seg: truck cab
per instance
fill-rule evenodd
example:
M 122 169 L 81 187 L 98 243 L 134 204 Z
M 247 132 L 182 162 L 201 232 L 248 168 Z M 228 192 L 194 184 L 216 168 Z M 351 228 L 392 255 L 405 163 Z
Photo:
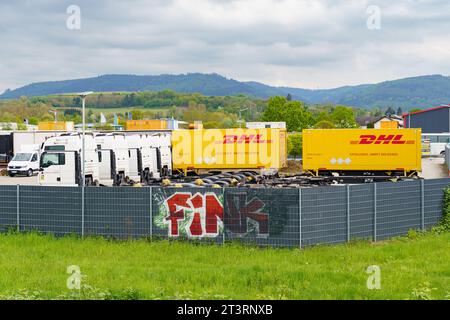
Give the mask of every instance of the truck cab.
M 24 145 L 20 151 L 16 153 L 12 159 L 8 164 L 7 170 L 10 177 L 17 175 L 25 175 L 29 177 L 31 176 L 39 170 L 39 145 L 32 145 L 28 146 Z
M 172 175 L 172 154 L 171 133 L 159 133 L 153 134 L 149 136 L 150 141 L 149 142 L 152 147 L 157 149 L 158 155 L 157 154 L 158 162 L 158 169 L 160 177 L 164 177 Z
M 94 138 L 92 134 L 85 134 L 85 159 L 83 159 L 82 148 L 82 135 L 77 133 L 66 134 L 56 137 L 49 138 L 43 143 L 40 161 L 40 170 L 38 179 L 40 185 L 71 186 L 82 186 L 82 160 L 85 164 L 85 185 L 89 186 L 98 185 L 99 179 L 98 156 L 96 150 L 96 146 Z
M 102 184 L 111 184 L 117 186 L 123 184 L 130 175 L 129 157 L 128 150 L 128 145 L 124 135 L 115 133 L 101 133 L 96 135 L 95 136 L 95 142 L 97 146 L 100 180 Z
M 159 174 L 158 159 L 158 149 L 151 145 L 151 140 L 147 134 L 136 134 L 134 135 L 128 135 L 127 138 L 129 150 L 130 158 L 130 167 L 134 166 L 134 174 L 140 176 L 140 181 L 145 183 L 150 184 L 152 180 L 160 178 Z

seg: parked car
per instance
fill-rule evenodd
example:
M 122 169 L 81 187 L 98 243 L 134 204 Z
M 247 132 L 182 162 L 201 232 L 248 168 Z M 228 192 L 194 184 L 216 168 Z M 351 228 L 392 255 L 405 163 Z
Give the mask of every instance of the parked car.
M 16 153 L 12 159 L 8 164 L 7 170 L 10 177 L 12 177 L 19 174 L 24 175 L 31 176 L 39 170 L 39 145 L 23 145 L 21 151 Z

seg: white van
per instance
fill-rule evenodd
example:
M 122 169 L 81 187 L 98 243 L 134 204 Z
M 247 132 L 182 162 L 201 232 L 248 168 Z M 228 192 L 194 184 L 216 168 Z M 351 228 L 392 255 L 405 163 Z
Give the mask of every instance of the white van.
M 39 170 L 39 145 L 23 145 L 20 151 L 15 154 L 13 158 L 8 164 L 7 170 L 10 177 L 17 175 L 26 175 L 29 177 L 31 176 Z

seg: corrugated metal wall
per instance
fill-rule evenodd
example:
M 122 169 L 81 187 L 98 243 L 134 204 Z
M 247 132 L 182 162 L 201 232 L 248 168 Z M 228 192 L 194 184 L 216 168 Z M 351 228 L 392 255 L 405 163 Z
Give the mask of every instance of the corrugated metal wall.
M 438 109 L 432 110 L 415 114 L 407 115 L 405 118 L 406 122 L 404 127 L 411 128 L 422 128 L 422 133 L 443 133 L 450 132 L 450 108 L 440 108 Z

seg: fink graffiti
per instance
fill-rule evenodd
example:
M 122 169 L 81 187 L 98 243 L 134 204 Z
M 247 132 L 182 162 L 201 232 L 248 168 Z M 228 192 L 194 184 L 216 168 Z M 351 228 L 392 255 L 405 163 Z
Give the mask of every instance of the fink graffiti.
M 189 192 L 177 192 L 166 199 L 163 204 L 164 209 L 162 211 L 164 215 L 162 222 L 168 230 L 169 237 L 177 237 L 184 234 L 190 238 L 214 237 L 218 236 L 223 226 L 223 206 L 215 193 L 204 193 L 206 194 L 197 193 L 193 194 Z
M 254 232 L 256 236 L 265 237 L 269 236 L 269 215 L 261 210 L 265 208 L 265 203 L 257 197 L 253 197 L 249 202 L 247 198 L 247 193 L 237 193 L 233 194 L 228 194 L 226 198 L 226 202 L 228 210 L 225 216 L 225 224 L 228 231 L 240 236 L 244 236 L 250 233 Z
M 224 230 L 232 236 L 243 238 L 247 236 L 265 237 L 269 237 L 269 214 L 263 211 L 267 205 L 256 196 L 252 197 L 248 197 L 247 193 L 234 193 L 226 194 L 225 199 L 223 195 L 210 192 L 204 193 L 176 192 L 171 195 L 166 195 L 162 193 L 160 199 L 159 214 L 154 221 L 159 228 L 166 230 L 169 237 L 174 237 L 185 236 L 189 238 L 213 238 L 218 236 L 224 232 Z

